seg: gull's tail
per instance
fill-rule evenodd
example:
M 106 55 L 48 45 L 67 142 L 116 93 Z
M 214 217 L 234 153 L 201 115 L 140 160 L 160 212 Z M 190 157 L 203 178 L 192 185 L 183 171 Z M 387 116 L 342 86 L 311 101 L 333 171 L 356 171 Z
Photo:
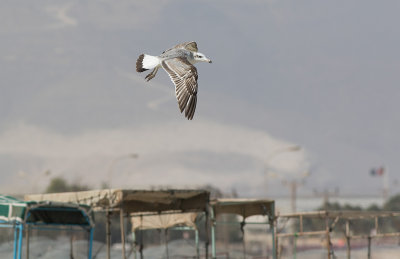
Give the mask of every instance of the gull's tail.
M 136 71 L 138 72 L 142 72 L 147 70 L 152 69 L 160 65 L 160 61 L 158 57 L 145 54 L 141 54 L 137 60 L 136 65 Z

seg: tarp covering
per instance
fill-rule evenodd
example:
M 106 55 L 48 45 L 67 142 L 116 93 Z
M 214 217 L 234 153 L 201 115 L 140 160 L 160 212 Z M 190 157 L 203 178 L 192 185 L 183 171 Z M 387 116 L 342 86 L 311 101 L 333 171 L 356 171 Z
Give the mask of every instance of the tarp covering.
M 107 189 L 105 190 L 101 190 L 77 192 L 58 193 L 48 194 L 41 194 L 25 195 L 25 200 L 35 200 L 37 201 L 46 200 L 62 202 L 74 202 L 91 206 L 94 208 L 110 208 L 123 209 L 125 213 L 148 212 L 177 211 L 183 212 L 194 211 L 205 211 L 209 200 L 209 192 L 202 190 L 178 190 L 174 189 L 166 190 L 137 190 L 115 189 Z
M 235 214 L 240 215 L 245 218 L 250 216 L 259 215 L 274 216 L 274 200 L 245 199 L 217 199 L 211 201 L 211 205 L 213 209 L 215 216 L 222 214 Z
M 46 201 L 61 202 L 73 203 L 84 204 L 89 206 L 98 207 L 104 207 L 108 206 L 115 201 L 120 199 L 119 197 L 115 197 L 117 194 L 117 190 L 109 189 L 104 190 L 97 190 L 89 191 L 71 192 L 57 193 L 35 194 L 29 194 L 24 196 L 24 200 Z
M 184 212 L 189 211 L 205 211 L 209 201 L 209 192 L 200 190 L 177 190 L 155 191 L 142 191 L 124 190 L 122 200 L 119 205 L 123 205 L 124 211 L 129 213 L 140 212 L 151 212 L 174 211 L 180 211 Z
M 180 226 L 191 227 L 196 229 L 196 223 L 197 213 L 174 213 L 172 214 L 168 214 L 150 215 L 131 217 L 132 231 L 138 230 L 153 229 L 165 229 Z

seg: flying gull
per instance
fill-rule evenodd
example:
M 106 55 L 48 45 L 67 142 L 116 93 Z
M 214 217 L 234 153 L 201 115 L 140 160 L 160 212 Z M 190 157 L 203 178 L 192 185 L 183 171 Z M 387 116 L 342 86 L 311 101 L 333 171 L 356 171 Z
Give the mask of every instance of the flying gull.
M 192 120 L 193 118 L 197 101 L 197 92 L 198 86 L 197 81 L 198 77 L 197 70 L 194 64 L 198 62 L 205 62 L 212 63 L 212 61 L 203 54 L 198 52 L 197 43 L 192 41 L 179 44 L 165 51 L 160 56 L 153 56 L 145 54 L 141 54 L 137 60 L 136 65 L 136 72 L 142 72 L 150 69 L 154 69 L 144 78 L 148 81 L 154 78 L 161 65 L 168 74 L 175 86 L 175 93 L 181 113 L 185 110 L 185 118 Z

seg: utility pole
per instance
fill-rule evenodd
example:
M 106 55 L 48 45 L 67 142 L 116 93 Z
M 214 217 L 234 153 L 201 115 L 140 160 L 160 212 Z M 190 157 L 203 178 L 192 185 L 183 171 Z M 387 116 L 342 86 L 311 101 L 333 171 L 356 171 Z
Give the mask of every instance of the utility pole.
M 302 174 L 302 175 L 299 179 L 287 180 L 283 180 L 282 183 L 285 186 L 289 187 L 291 200 L 291 212 L 294 213 L 296 212 L 297 208 L 296 209 L 297 191 L 298 187 L 304 185 L 305 179 L 306 177 L 310 175 L 311 174 L 307 171 Z
M 297 209 L 296 206 L 297 195 L 297 191 L 298 187 L 304 184 L 304 180 L 302 177 L 301 179 L 287 180 L 283 180 L 282 183 L 285 186 L 289 187 L 290 192 L 291 204 L 291 213 L 295 213 Z M 291 222 L 289 227 L 293 233 L 296 232 L 296 220 Z M 293 249 L 295 245 L 295 238 L 289 240 L 290 247 Z
M 371 176 L 377 176 L 382 178 L 383 187 L 382 194 L 384 200 L 387 200 L 389 195 L 389 179 L 387 167 L 381 166 L 377 168 L 372 168 L 370 172 Z
M 112 175 L 114 166 L 120 161 L 126 159 L 136 159 L 140 156 L 138 154 L 134 153 L 131 154 L 123 155 L 115 158 L 112 160 L 109 166 L 107 176 L 107 182 L 104 184 L 108 185 L 109 190 L 110 189 L 112 188 L 112 183 L 111 185 L 112 179 Z
M 270 166 L 272 160 L 277 156 L 283 153 L 290 152 L 296 152 L 301 150 L 302 149 L 301 146 L 297 145 L 293 145 L 295 146 L 290 146 L 275 150 L 268 155 L 265 161 L 265 170 L 267 177 L 275 177 L 275 174 L 272 174 L 268 173 L 268 170 Z
M 300 184 L 297 182 L 295 181 L 290 183 L 291 197 L 291 209 L 293 213 L 295 213 L 297 209 L 296 207 L 297 195 L 297 188 Z
M 298 181 L 300 180 L 293 180 L 287 181 L 289 180 L 286 180 L 282 181 L 282 183 L 283 185 L 289 187 L 290 192 L 291 204 L 291 212 L 294 213 L 296 212 L 297 208 L 296 209 L 297 191 L 298 187 L 299 187 L 304 184 L 304 180 Z
M 382 170 L 384 170 L 383 177 L 383 198 L 385 202 L 388 199 L 389 195 L 389 180 L 388 171 L 387 169 L 382 167 Z

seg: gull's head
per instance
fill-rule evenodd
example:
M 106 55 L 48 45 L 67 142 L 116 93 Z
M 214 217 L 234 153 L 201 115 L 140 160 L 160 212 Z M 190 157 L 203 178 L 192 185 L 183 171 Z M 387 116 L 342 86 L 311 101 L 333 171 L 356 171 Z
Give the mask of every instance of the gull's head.
M 193 53 L 194 61 L 197 62 L 205 62 L 212 63 L 212 61 L 205 56 L 205 55 L 199 52 L 195 52 Z

